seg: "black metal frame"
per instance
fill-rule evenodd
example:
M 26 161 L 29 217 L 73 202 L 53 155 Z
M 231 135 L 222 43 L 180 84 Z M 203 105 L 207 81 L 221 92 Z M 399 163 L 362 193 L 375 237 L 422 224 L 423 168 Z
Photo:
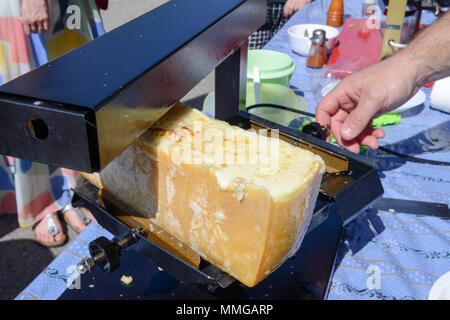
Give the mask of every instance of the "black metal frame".
M 0 154 L 87 172 L 100 170 L 119 154 L 175 103 L 184 96 L 210 72 L 216 68 L 217 73 L 216 86 L 217 112 L 218 118 L 225 118 L 236 113 L 245 98 L 246 60 L 248 37 L 265 22 L 266 0 L 240 0 L 210 1 L 206 4 L 204 0 L 172 0 L 116 29 L 0 87 Z M 160 110 L 150 119 L 141 119 L 139 124 L 129 123 L 120 120 L 120 114 L 129 112 L 137 108 Z M 35 137 L 29 129 L 29 121 L 37 117 L 46 127 L 46 137 Z
M 121 256 L 122 264 L 118 269 L 107 274 L 96 268 L 90 273 L 82 274 L 79 281 L 83 286 L 82 290 L 66 290 L 59 299 L 116 299 L 115 292 L 126 293 L 128 299 L 289 299 L 326 299 L 329 291 L 337 252 L 342 232 L 342 221 L 335 203 L 326 203 L 318 202 L 312 221 L 300 248 L 299 253 L 288 260 L 264 280 L 253 288 L 246 287 L 216 267 L 203 261 L 199 270 L 190 265 L 141 236 L 139 241 L 128 248 Z M 92 197 L 86 196 L 86 190 L 94 187 L 88 183 L 86 188 L 75 190 L 74 205 L 84 205 L 93 213 L 99 224 L 113 234 L 116 239 L 121 239 L 132 230 L 95 203 L 96 194 L 94 189 L 89 192 Z M 143 282 L 150 282 L 159 274 L 154 265 L 165 274 L 163 282 L 157 281 L 161 287 L 176 285 L 165 295 L 159 295 L 147 294 L 140 283 L 125 289 L 117 279 L 123 274 L 132 275 L 134 279 L 139 279 Z M 94 290 L 89 288 L 85 284 L 94 284 Z M 271 291 L 270 297 L 266 294 Z
M 218 285 L 225 287 L 233 281 L 228 275 L 208 263 L 202 264 L 201 268 L 197 269 L 168 251 L 162 248 L 150 241 L 143 235 L 137 234 L 139 241 L 130 247 L 134 250 L 150 260 L 182 282 L 211 285 Z M 91 211 L 99 224 L 112 233 L 116 238 L 121 239 L 125 237 L 133 230 L 126 225 L 105 209 L 100 205 L 98 197 L 98 189 L 86 180 L 80 187 L 75 190 L 74 196 L 72 202 L 74 206 L 81 206 L 85 207 Z M 128 212 L 123 214 L 130 214 Z

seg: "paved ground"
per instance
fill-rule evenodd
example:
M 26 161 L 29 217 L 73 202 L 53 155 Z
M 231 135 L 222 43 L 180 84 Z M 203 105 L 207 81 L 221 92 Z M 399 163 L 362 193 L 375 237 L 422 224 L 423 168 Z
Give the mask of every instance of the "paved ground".
M 65 248 L 65 246 L 51 249 L 39 245 L 33 241 L 34 234 L 31 228 L 19 228 L 17 222 L 17 217 L 13 215 L 0 214 L 0 299 L 13 299 Z M 134 18 L 166 2 L 168 0 L 110 0 L 110 6 L 108 10 L 102 13 L 104 24 L 107 32 Z M 206 78 L 183 99 L 183 102 L 193 107 L 201 107 L 205 95 L 213 89 L 214 75 L 212 74 Z M 77 236 L 70 228 L 68 231 L 69 241 Z
M 65 246 L 56 248 L 47 248 L 38 244 L 33 240 L 34 234 L 31 228 L 19 228 L 16 215 L 0 214 L 0 299 L 13 299 L 63 250 Z M 75 239 L 76 233 L 69 228 L 68 233 L 69 239 Z

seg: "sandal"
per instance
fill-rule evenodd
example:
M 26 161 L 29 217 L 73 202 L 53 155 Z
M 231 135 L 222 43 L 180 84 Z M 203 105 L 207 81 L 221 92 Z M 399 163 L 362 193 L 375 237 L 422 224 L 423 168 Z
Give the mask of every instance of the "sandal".
M 62 212 L 64 221 L 77 233 L 80 233 L 84 230 L 81 230 L 71 223 L 69 219 L 67 218 L 66 213 L 71 210 L 75 211 L 78 217 L 85 226 L 87 226 L 92 220 L 84 214 L 84 213 L 81 209 L 77 207 L 73 207 L 73 206 L 69 204 L 70 205 L 65 206 L 61 212 Z
M 47 231 L 49 235 L 54 236 L 55 236 L 61 232 L 63 232 L 57 226 L 53 217 L 58 214 L 55 212 L 47 215 L 41 220 L 35 222 L 32 226 L 32 230 L 34 231 L 38 224 L 42 222 L 46 219 L 47 219 Z M 47 247 L 57 247 L 65 244 L 67 240 L 67 237 L 64 233 L 64 239 L 59 241 L 49 242 L 38 240 L 35 234 L 35 241 L 40 244 Z

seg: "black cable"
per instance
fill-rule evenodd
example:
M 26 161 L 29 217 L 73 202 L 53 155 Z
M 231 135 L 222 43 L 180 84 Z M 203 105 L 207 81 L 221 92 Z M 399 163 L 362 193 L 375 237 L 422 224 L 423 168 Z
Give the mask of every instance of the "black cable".
M 314 118 L 316 116 L 315 115 L 310 113 L 284 106 L 266 103 L 260 103 L 262 104 L 257 104 L 246 107 L 246 111 L 248 111 L 252 109 L 259 108 L 267 107 L 272 108 L 279 109 L 296 113 Z
M 435 165 L 445 166 L 449 166 L 450 162 L 441 161 L 419 158 L 400 153 L 380 146 L 379 149 L 386 152 L 402 158 L 406 159 L 407 161 L 425 163 Z
M 426 163 L 428 164 L 444 166 L 450 166 L 450 162 L 441 161 L 419 158 L 412 156 L 400 153 L 380 146 L 379 149 L 387 153 L 389 153 L 412 162 Z M 308 116 L 314 119 L 315 115 L 310 113 L 295 109 L 288 107 L 272 104 L 265 103 L 257 104 L 247 107 L 246 106 L 246 111 L 257 108 L 261 108 L 265 107 L 283 110 L 292 112 L 307 116 Z

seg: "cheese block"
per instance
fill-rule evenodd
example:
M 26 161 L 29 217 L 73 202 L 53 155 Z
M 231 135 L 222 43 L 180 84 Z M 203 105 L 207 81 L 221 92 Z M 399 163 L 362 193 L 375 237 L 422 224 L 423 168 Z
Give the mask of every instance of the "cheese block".
M 100 173 L 101 185 L 193 250 L 206 260 L 250 287 L 261 281 L 297 251 L 309 225 L 325 166 L 323 160 L 318 156 L 273 137 L 269 137 L 262 132 L 248 131 L 211 118 L 199 111 L 177 104 Z

